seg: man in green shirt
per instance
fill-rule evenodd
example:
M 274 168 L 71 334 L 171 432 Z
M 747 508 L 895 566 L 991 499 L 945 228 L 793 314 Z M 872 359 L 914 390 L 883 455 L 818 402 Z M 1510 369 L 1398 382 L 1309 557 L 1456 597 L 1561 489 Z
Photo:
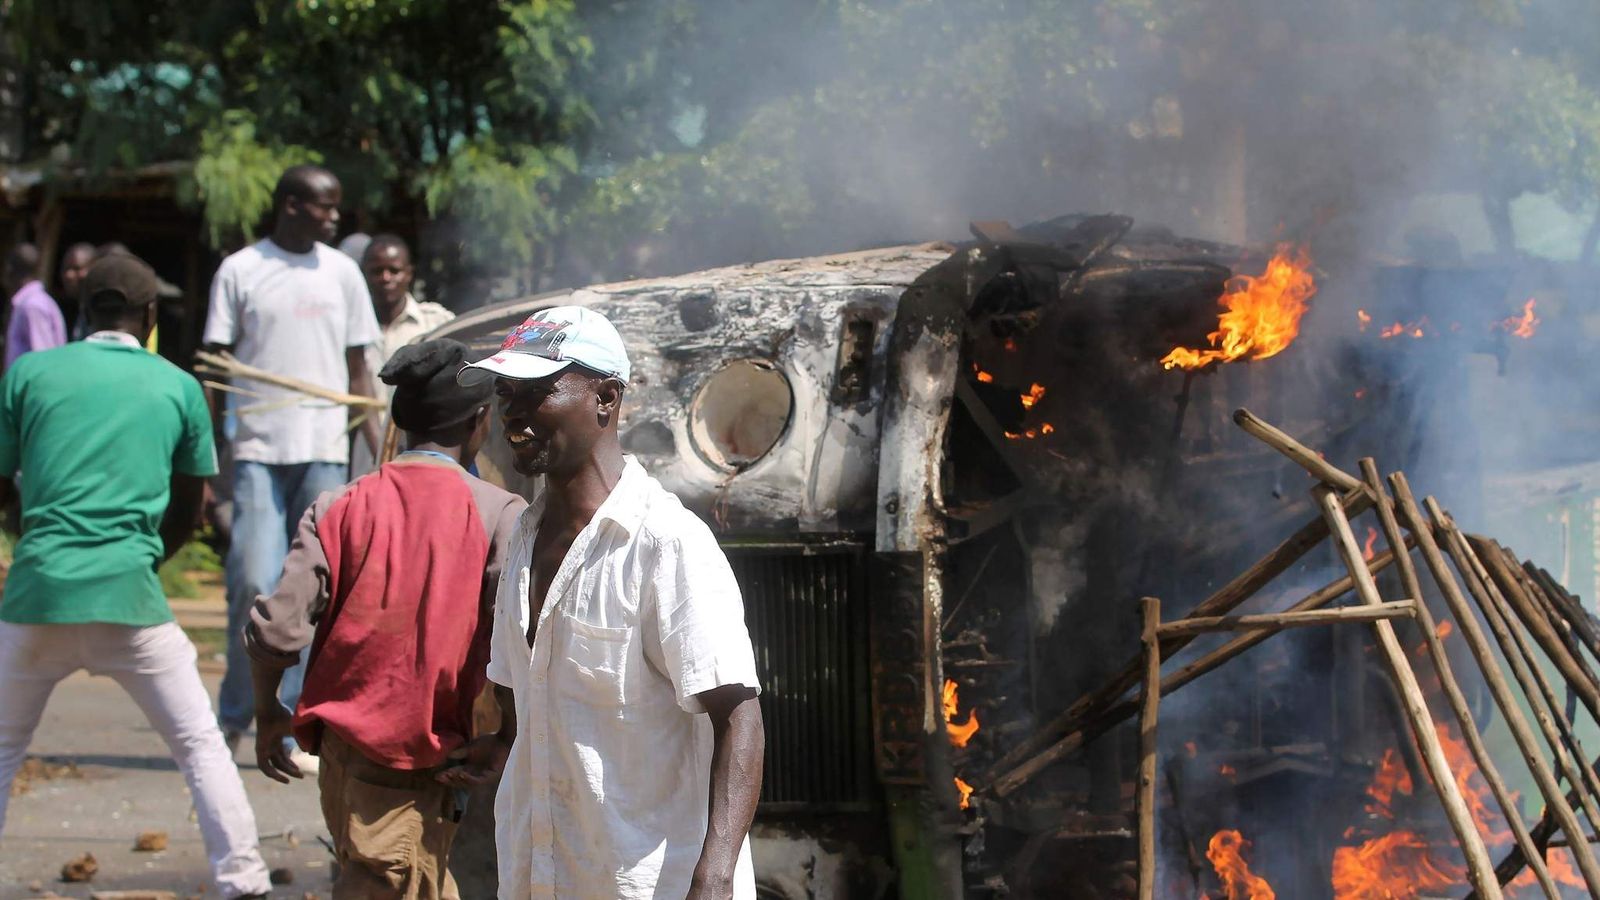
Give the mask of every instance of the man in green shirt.
M 271 884 L 259 848 L 254 816 L 195 665 L 197 652 L 171 615 L 155 571 L 190 537 L 200 509 L 204 479 L 216 472 L 209 415 L 200 385 L 192 377 L 143 347 L 156 319 L 157 276 L 144 262 L 120 253 L 97 260 L 85 275 L 80 294 L 92 332 L 85 341 L 25 355 L 6 371 L 0 388 L 0 503 L 20 487 L 22 533 L 0 601 L 0 830 L 12 781 L 56 682 L 80 669 L 113 678 L 129 693 L 167 743 L 188 783 L 217 887 L 224 898 L 266 896 Z

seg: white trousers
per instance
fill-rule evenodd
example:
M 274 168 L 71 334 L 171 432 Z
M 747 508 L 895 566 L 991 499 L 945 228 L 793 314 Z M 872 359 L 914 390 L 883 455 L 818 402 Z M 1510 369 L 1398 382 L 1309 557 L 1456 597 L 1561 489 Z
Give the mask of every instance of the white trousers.
M 97 623 L 48 625 L 22 625 L 0 622 L 0 829 L 2 833 L 10 787 L 56 683 L 80 669 L 114 679 L 129 694 L 167 744 L 190 789 L 213 876 L 223 897 L 270 892 L 268 869 L 260 853 L 256 823 L 237 767 L 228 751 L 196 667 L 197 651 L 176 623 L 142 627 Z

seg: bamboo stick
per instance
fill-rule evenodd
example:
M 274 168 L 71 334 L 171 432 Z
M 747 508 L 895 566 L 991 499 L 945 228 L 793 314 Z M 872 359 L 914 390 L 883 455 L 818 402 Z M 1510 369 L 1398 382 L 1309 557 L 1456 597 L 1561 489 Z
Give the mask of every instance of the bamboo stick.
M 1388 477 L 1402 521 L 1417 541 L 1424 560 L 1489 688 L 1524 760 L 1562 831 L 1570 836 L 1583 834 L 1583 829 L 1550 768 L 1542 757 L 1532 730 L 1494 655 L 1486 637 L 1419 509 L 1403 473 L 1396 472 Z M 1600 893 L 1600 864 L 1586 848 L 1579 848 L 1574 855 L 1591 893 Z M 1491 894 L 1475 884 L 1477 895 L 1485 898 L 1501 895 L 1497 883 Z
M 1552 686 L 1538 665 L 1531 647 L 1518 629 L 1504 598 L 1459 531 L 1432 497 L 1424 501 L 1435 524 L 1446 536 L 1445 546 L 1472 595 L 1476 600 L 1510 667 L 1561 770 L 1572 786 L 1585 788 L 1579 795 L 1579 803 L 1592 827 L 1600 828 L 1600 809 L 1595 800 L 1600 784 L 1581 756 L 1574 758 L 1573 753 L 1581 753 L 1581 749 Z
M 1522 622 L 1546 656 L 1550 659 L 1596 720 L 1600 722 L 1600 685 L 1595 674 L 1581 658 L 1574 656 L 1554 628 L 1542 607 L 1534 600 L 1517 574 L 1521 570 L 1510 566 L 1497 551 L 1487 547 L 1480 553 L 1458 532 L 1460 541 L 1486 570 L 1485 575 L 1491 577 L 1508 607 Z
M 1386 603 L 1379 607 L 1346 607 L 1311 611 L 1217 617 L 1187 618 L 1162 624 L 1159 637 L 1164 640 L 1173 637 L 1222 631 L 1263 630 L 1274 632 L 1300 627 L 1355 622 L 1369 622 L 1394 618 L 1409 618 L 1414 616 L 1416 603 L 1409 599 Z
M 1145 662 L 1140 730 L 1141 752 L 1138 786 L 1139 843 L 1138 848 L 1138 887 L 1140 900 L 1155 900 L 1156 861 L 1155 790 L 1157 771 L 1157 733 L 1161 683 L 1160 614 L 1159 598 L 1143 598 L 1143 646 Z
M 1522 850 L 1547 900 L 1560 900 L 1560 892 L 1522 816 L 1515 797 L 1510 791 L 1482 739 L 1467 699 L 1459 685 L 1430 611 L 1423 602 L 1420 579 L 1407 553 L 1397 559 L 1396 569 L 1403 589 L 1417 599 L 1416 621 L 1422 634 L 1443 693 L 1469 751 L 1511 830 L 1517 847 Z M 1393 547 L 1404 546 L 1406 540 L 1397 521 L 1392 500 L 1384 488 L 1375 461 L 1369 457 L 1358 461 L 1363 477 L 1375 500 L 1375 508 L 1385 540 Z
M 1001 797 L 1082 744 L 1082 739 L 1073 742 L 1074 735 L 1099 718 L 1139 682 L 1143 659 L 1136 656 L 1100 687 L 1079 698 L 1060 715 L 1001 757 L 978 782 L 980 789 L 990 785 Z M 1192 609 L 1189 616 L 1211 616 L 1228 614 L 1297 562 L 1328 535 L 1327 524 L 1320 517 L 1310 521 L 1245 571 Z M 1350 515 L 1358 515 L 1370 506 L 1370 496 L 1364 487 L 1357 491 L 1350 491 L 1341 499 Z M 1187 645 L 1191 639 L 1178 639 L 1163 645 L 1163 658 L 1169 658 Z
M 1371 626 L 1402 700 L 1403 710 L 1409 721 L 1426 769 L 1467 862 L 1469 881 L 1478 892 L 1490 900 L 1503 896 L 1482 836 L 1478 831 L 1445 755 L 1424 695 L 1391 623 L 1380 619 Z M 1342 506 L 1329 487 L 1319 486 L 1314 493 L 1328 520 L 1336 548 L 1354 579 L 1357 594 L 1366 605 L 1374 606 L 1382 604 L 1376 585 L 1367 568 Z M 1419 535 L 1419 541 L 1426 551 L 1426 542 Z
M 247 379 L 272 385 L 305 394 L 311 397 L 347 406 L 385 408 L 385 403 L 373 397 L 332 390 L 303 380 L 267 371 L 242 363 L 229 353 L 215 354 L 204 351 L 196 351 L 195 358 L 201 365 L 194 367 L 197 373 L 214 374 Z
M 1089 716 L 1048 749 L 1056 760 L 1069 755 L 1137 712 L 1137 703 L 1132 699 L 1120 699 Z M 1168 695 L 1251 649 L 1271 636 L 1274 631 L 1254 631 L 1234 639 L 1163 679 L 1162 693 Z M 1321 608 L 1351 590 L 1354 582 L 1347 575 L 1304 597 L 1285 611 L 1295 613 Z M 1005 796 L 1043 767 L 1026 770 L 1020 767 L 992 781 L 992 789 L 1000 796 Z M 1394 555 L 1390 550 L 1375 556 L 1369 565 L 1369 570 L 1376 576 L 1394 562 Z M 1164 647 L 1164 656 L 1170 658 L 1173 654 Z M 1414 538 L 1407 537 L 1408 546 L 1414 545 Z M 1018 776 L 1013 783 L 1012 776 Z
M 1247 409 L 1239 408 L 1233 414 L 1234 421 L 1243 430 L 1277 450 L 1302 467 L 1316 479 L 1345 492 L 1366 489 L 1360 480 L 1334 466 L 1317 453 L 1266 421 L 1256 416 Z

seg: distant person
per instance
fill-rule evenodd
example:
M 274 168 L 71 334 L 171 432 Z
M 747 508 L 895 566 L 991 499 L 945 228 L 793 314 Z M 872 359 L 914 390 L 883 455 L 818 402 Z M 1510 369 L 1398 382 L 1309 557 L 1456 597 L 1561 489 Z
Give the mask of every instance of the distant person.
M 81 340 L 87 333 L 86 317 L 78 294 L 83 277 L 92 262 L 96 259 L 96 249 L 91 243 L 79 242 L 71 245 L 63 252 L 59 272 L 59 288 L 60 296 L 56 297 L 65 321 L 71 323 L 70 340 Z
M 337 233 L 341 188 L 336 176 L 322 167 L 303 165 L 290 168 L 281 177 L 274 191 L 275 222 L 270 236 L 224 259 L 214 279 L 203 342 L 213 350 L 229 350 L 244 364 L 337 391 L 373 396 L 365 348 L 381 338 L 368 291 L 357 264 L 327 244 Z M 345 483 L 349 456 L 347 424 L 352 415 L 345 407 L 248 379 L 237 379 L 233 387 L 250 393 L 233 399 L 234 417 L 231 539 L 225 565 L 229 618 L 227 669 L 219 694 L 218 715 L 231 746 L 235 747 L 255 716 L 248 657 L 241 636 L 252 602 L 274 590 L 297 522 L 318 495 Z M 283 703 L 292 710 L 299 697 L 303 667 L 294 667 L 283 679 Z M 376 418 L 369 416 L 360 432 L 374 454 L 380 441 Z M 213 412 L 220 431 L 223 409 L 219 397 L 213 395 Z M 315 766 L 315 758 L 303 757 L 305 767 Z
M 332 891 L 335 898 L 403 897 L 430 900 L 460 896 L 447 870 L 449 852 L 462 810 L 456 789 L 435 777 L 470 750 L 474 701 L 485 686 L 495 595 L 509 537 L 526 503 L 521 498 L 466 473 L 489 432 L 492 385 L 461 387 L 455 377 L 466 361 L 467 347 L 457 341 L 439 340 L 401 348 L 379 375 L 393 390 L 393 418 L 405 434 L 405 451 L 370 475 L 321 496 L 304 516 L 275 593 L 258 599 L 244 633 L 254 666 L 257 723 L 256 752 L 261 772 L 284 783 L 302 773 L 283 748 L 291 727 L 301 746 L 320 757 L 319 788 L 339 874 Z M 276 700 L 281 672 L 311 646 L 304 692 L 292 718 Z
M 15 246 L 7 256 L 0 277 L 6 292 L 10 297 L 10 317 L 6 332 L 5 365 L 7 369 L 24 353 L 61 346 L 66 342 L 65 322 L 60 308 L 47 292 L 39 278 L 41 260 L 38 249 L 32 243 L 22 243 Z
M 131 696 L 169 747 L 188 784 L 213 876 L 223 897 L 266 897 L 271 888 L 250 804 L 196 668 L 197 652 L 170 612 L 155 570 L 188 540 L 199 513 L 205 478 L 217 471 L 203 389 L 194 378 L 141 347 L 155 320 L 156 278 L 151 268 L 129 256 L 116 256 L 94 263 L 84 278 L 81 293 L 94 331 L 83 341 L 22 356 L 0 381 L 0 495 L 13 496 L 20 476 L 22 533 L 0 602 L 0 827 L 3 823 L 10 786 L 55 684 L 79 670 L 112 678 Z
M 348 235 L 339 242 L 337 249 L 357 262 L 360 263 L 368 246 L 373 237 L 363 232 L 357 231 Z
M 371 239 L 362 258 L 362 267 L 382 334 L 379 340 L 368 346 L 367 357 L 369 371 L 379 371 L 398 349 L 414 342 L 441 325 L 454 319 L 454 313 L 438 303 L 418 301 L 410 292 L 415 276 L 409 247 L 403 239 L 394 234 L 381 234 Z M 358 477 L 376 468 L 376 457 L 368 453 L 363 443 L 358 440 L 352 451 L 351 477 Z M 388 402 L 389 396 L 386 387 L 380 383 L 376 387 L 378 399 Z

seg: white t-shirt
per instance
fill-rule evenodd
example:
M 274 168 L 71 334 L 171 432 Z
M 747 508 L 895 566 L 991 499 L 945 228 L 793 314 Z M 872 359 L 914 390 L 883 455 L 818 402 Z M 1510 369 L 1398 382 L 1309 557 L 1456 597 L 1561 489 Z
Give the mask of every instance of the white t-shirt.
M 696 694 L 733 683 L 760 690 L 740 592 L 726 557 L 708 527 L 628 456 L 622 478 L 570 547 L 539 612 L 533 647 L 525 640 L 530 622 L 531 553 L 546 497 L 539 491 L 511 537 L 496 601 L 488 678 L 514 691 L 518 730 L 498 791 L 495 810 L 500 900 L 568 898 L 646 899 L 685 896 L 706 835 L 713 745 L 712 726 Z M 735 900 L 755 900 L 755 884 L 748 838 L 738 855 L 733 894 Z
M 333 248 L 318 243 L 310 253 L 291 253 L 266 238 L 224 259 L 213 281 L 203 343 L 233 346 L 236 357 L 245 364 L 345 393 L 350 389 L 346 349 L 371 344 L 381 337 L 367 287 L 356 262 Z M 347 408 L 253 380 L 237 379 L 235 386 L 255 396 L 232 395 L 230 403 L 237 416 L 234 459 L 273 464 L 317 462 L 343 463 L 348 460 Z

